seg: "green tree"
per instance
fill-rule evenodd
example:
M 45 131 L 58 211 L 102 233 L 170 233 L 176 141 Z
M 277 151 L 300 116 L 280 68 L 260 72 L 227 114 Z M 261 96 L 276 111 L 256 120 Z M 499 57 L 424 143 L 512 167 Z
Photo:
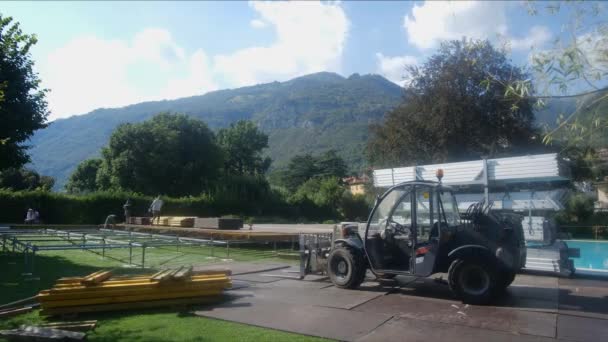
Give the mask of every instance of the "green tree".
M 532 103 L 515 98 L 504 98 L 505 84 L 513 80 L 524 80 L 528 77 L 521 69 L 511 64 L 503 52 L 497 51 L 488 41 L 461 40 L 442 43 L 436 54 L 420 67 L 412 66 L 406 69 L 409 75 L 402 104 L 387 114 L 384 123 L 371 126 L 372 136 L 368 143 L 368 159 L 376 166 L 386 164 L 406 164 L 456 161 L 521 151 L 530 152 L 536 138 Z M 502 82 L 487 82 L 488 74 Z
M 66 190 L 70 193 L 84 193 L 96 191 L 99 188 L 96 181 L 98 172 L 102 163 L 102 159 L 97 158 L 93 159 L 89 159 L 82 162 L 77 166 L 76 170 L 72 173 L 65 186 Z
M 293 192 L 309 179 L 323 177 L 321 178 L 334 177 L 341 179 L 346 176 L 347 170 L 345 162 L 335 151 L 331 150 L 317 156 L 313 156 L 309 154 L 301 155 L 297 155 L 292 158 L 281 176 L 283 185 Z
M 251 121 L 241 120 L 232 124 L 228 128 L 220 129 L 217 135 L 218 142 L 224 153 L 224 168 L 226 172 L 230 174 L 243 175 L 247 174 L 252 175 L 264 174 L 270 166 L 271 162 L 270 158 L 263 156 L 263 152 L 268 146 L 268 135 L 259 130 L 257 126 Z
M 144 194 L 164 194 L 174 196 L 197 195 L 209 188 L 217 178 L 222 162 L 221 150 L 216 143 L 214 134 L 204 122 L 181 114 L 161 113 L 146 121 L 136 124 L 123 124 L 114 131 L 107 147 L 102 149 L 102 162 L 97 177 L 97 183 L 103 189 L 116 189 L 132 191 Z
M 37 190 L 50 191 L 54 185 L 54 178 L 47 176 L 41 176 L 35 171 L 23 168 L 8 168 L 0 171 L 0 188 L 10 189 L 14 191 L 27 190 Z
M 608 127 L 608 87 L 606 80 L 608 73 L 608 24 L 605 5 L 595 1 L 550 1 L 537 3 L 529 1 L 524 3 L 533 17 L 550 16 L 560 16 L 563 23 L 561 32 L 558 32 L 550 47 L 534 47 L 531 53 L 532 59 L 531 67 L 534 77 L 534 90 L 530 81 L 513 81 L 508 83 L 506 95 L 519 97 L 522 101 L 533 100 L 541 107 L 558 100 L 570 100 L 575 102 L 575 106 L 565 106 L 558 109 L 560 114 L 556 127 L 549 127 L 545 133 L 544 142 L 549 144 L 555 141 L 565 149 L 575 146 L 577 148 L 595 147 L 608 147 L 607 135 Z
M 330 150 L 318 156 L 316 162 L 316 166 L 318 170 L 317 176 L 322 177 L 335 177 L 342 178 L 346 177 L 347 173 L 347 166 L 345 161 L 339 156 L 335 150 Z
M 33 69 L 34 64 L 31 58 L 30 49 L 37 41 L 36 36 L 23 33 L 18 22 L 13 22 L 12 17 L 7 17 L 0 14 L 0 148 L 0 170 L 12 167 L 20 167 L 29 161 L 29 157 L 26 152 L 27 146 L 23 145 L 35 130 L 46 127 L 45 123 L 48 113 L 45 98 L 46 90 L 40 88 L 40 81 Z

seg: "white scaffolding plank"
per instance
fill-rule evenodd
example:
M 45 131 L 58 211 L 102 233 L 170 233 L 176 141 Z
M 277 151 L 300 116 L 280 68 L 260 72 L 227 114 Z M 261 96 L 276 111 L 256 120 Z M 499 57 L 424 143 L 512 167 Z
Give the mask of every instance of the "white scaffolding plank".
M 483 160 L 473 161 L 394 168 L 374 170 L 373 174 L 374 186 L 379 187 L 389 187 L 403 182 L 417 180 L 436 180 L 435 172 L 439 169 L 444 169 L 443 183 L 453 185 L 483 183 Z M 487 163 L 488 181 L 496 183 L 505 182 L 542 182 L 556 180 L 568 180 L 560 172 L 560 163 L 557 153 L 548 154 L 532 155 L 516 157 L 488 159 Z

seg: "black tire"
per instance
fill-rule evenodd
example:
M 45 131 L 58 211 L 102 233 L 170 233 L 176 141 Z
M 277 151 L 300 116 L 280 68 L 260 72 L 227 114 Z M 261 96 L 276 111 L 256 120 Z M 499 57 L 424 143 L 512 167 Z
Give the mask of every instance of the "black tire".
M 501 272 L 500 276 L 499 276 L 497 288 L 501 290 L 505 290 L 507 287 L 511 285 L 514 280 L 516 276 L 516 273 L 511 271 L 503 271 L 505 272 Z
M 493 270 L 492 266 L 477 258 L 471 258 L 469 259 L 458 259 L 452 262 L 448 271 L 448 283 L 451 291 L 462 300 L 463 303 L 470 304 L 475 304 L 479 305 L 486 304 L 491 301 L 496 293 L 497 279 L 496 274 Z
M 336 246 L 330 253 L 328 259 L 328 273 L 331 280 L 334 285 L 340 288 L 353 289 L 357 288 L 365 279 L 366 267 L 363 257 L 360 252 L 354 250 L 353 248 L 345 246 Z

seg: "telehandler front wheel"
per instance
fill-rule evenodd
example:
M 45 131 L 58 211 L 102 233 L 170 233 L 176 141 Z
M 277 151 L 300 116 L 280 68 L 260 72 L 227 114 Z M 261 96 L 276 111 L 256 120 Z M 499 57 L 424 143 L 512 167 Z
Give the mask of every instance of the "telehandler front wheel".
M 366 272 L 366 267 L 364 259 L 361 253 L 348 246 L 336 246 L 330 253 L 328 259 L 328 273 L 331 280 L 334 285 L 340 288 L 355 289 L 364 281 Z

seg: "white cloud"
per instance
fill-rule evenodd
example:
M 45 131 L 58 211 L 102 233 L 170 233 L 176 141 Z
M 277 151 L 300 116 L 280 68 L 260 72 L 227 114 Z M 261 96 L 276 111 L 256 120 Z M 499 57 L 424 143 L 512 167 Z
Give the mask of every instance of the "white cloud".
M 403 25 L 406 31 L 410 43 L 421 49 L 428 49 L 436 47 L 440 41 L 459 39 L 463 37 L 479 39 L 492 38 L 498 35 L 507 35 L 507 18 L 506 9 L 509 4 L 508 2 L 478 1 L 426 1 L 420 5 L 414 5 L 411 12 L 404 17 Z
M 551 32 L 547 27 L 543 26 L 533 26 L 525 37 L 521 38 L 510 38 L 510 45 L 511 49 L 516 50 L 525 50 L 542 47 L 543 45 L 551 39 Z
M 189 72 L 187 76 L 183 78 L 172 79 L 168 81 L 167 86 L 161 93 L 164 98 L 175 98 L 200 95 L 203 91 L 217 89 L 217 86 L 212 78 L 212 72 L 209 65 L 209 59 L 203 50 L 199 49 L 190 57 L 189 66 Z
M 267 26 L 267 24 L 263 21 L 259 19 L 254 19 L 250 21 L 250 25 L 254 28 L 263 28 Z
M 377 72 L 386 78 L 393 82 L 402 86 L 406 83 L 405 67 L 409 65 L 413 65 L 417 64 L 417 58 L 413 56 L 406 55 L 402 56 L 385 56 L 381 53 L 376 53 L 377 65 Z
M 106 40 L 93 36 L 81 37 L 73 40 L 64 46 L 50 53 L 42 64 L 40 72 L 44 87 L 51 90 L 47 97 L 51 111 L 51 120 L 72 115 L 85 113 L 95 108 L 123 106 L 141 101 L 167 99 L 198 94 L 217 88 L 212 79 L 212 75 L 208 67 L 208 59 L 201 49 L 188 58 L 183 49 L 176 44 L 167 30 L 153 28 L 141 31 L 130 40 Z M 132 82 L 129 76 L 132 67 L 146 65 L 148 70 L 153 70 L 147 74 L 153 81 L 162 84 L 157 90 L 142 90 Z M 181 78 L 172 76 L 184 71 L 188 76 Z M 163 76 L 162 72 L 169 73 L 169 77 Z
M 340 4 L 335 2 L 328 3 L 312 2 L 254 2 L 249 5 L 256 11 L 262 21 L 273 27 L 276 32 L 276 41 L 268 46 L 248 47 L 229 54 L 215 56 L 213 62 L 215 72 L 230 84 L 236 86 L 248 85 L 261 82 L 285 79 L 313 72 L 324 71 L 339 71 L 341 56 L 348 32 L 349 22 Z
M 341 59 L 349 28 L 349 22 L 340 2 L 253 2 L 249 4 L 258 17 L 250 22 L 251 26 L 257 28 L 265 27 L 272 28 L 276 34 L 274 42 L 266 46 L 252 46 L 221 55 L 209 56 L 200 48 L 190 55 L 175 42 L 169 31 L 159 28 L 149 28 L 134 35 L 131 39 L 117 40 L 105 40 L 94 36 L 80 37 L 51 53 L 42 64 L 40 72 L 45 87 L 51 90 L 47 98 L 52 112 L 51 119 L 85 113 L 96 108 L 122 106 L 143 101 L 175 98 L 200 94 L 218 88 L 217 83 L 233 87 L 286 79 L 314 72 L 325 71 L 340 71 Z

